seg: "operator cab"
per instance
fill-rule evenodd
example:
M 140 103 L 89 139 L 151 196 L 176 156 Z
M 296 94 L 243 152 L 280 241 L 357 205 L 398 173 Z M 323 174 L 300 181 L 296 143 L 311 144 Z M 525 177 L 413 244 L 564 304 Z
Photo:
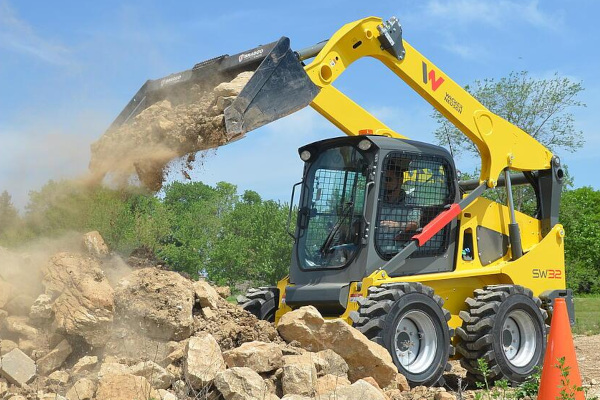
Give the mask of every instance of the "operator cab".
M 358 282 L 380 268 L 409 243 L 414 235 L 450 204 L 458 201 L 459 193 L 453 160 L 447 151 L 439 147 L 415 141 L 376 136 L 356 136 L 330 139 L 313 143 L 299 149 L 300 158 L 305 162 L 292 261 L 290 271 L 290 285 L 286 290 L 286 303 L 294 308 L 309 304 L 316 306 L 323 315 L 341 315 L 346 307 L 351 282 Z M 395 276 L 451 271 L 454 267 L 456 220 L 437 234 L 407 260 Z

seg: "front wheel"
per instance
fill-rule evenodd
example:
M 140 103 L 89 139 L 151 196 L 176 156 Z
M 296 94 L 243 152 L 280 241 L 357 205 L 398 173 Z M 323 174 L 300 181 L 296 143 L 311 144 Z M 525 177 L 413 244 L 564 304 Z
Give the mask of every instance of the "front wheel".
M 354 326 L 370 339 L 385 347 L 390 353 L 400 373 L 404 375 L 412 386 L 422 385 L 427 386 L 444 384 L 443 373 L 449 369 L 448 359 L 453 350 L 450 342 L 451 332 L 448 326 L 450 313 L 444 309 L 442 299 L 433 293 L 432 289 L 419 283 L 399 283 L 370 288 L 368 297 L 363 301 L 359 309 L 359 317 Z

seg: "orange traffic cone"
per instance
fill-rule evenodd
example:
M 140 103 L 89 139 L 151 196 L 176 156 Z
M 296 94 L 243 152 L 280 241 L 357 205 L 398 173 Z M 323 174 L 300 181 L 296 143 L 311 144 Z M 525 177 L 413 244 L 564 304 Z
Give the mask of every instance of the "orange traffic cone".
M 561 298 L 557 298 L 554 302 L 554 308 L 546 352 L 542 372 L 540 386 L 538 396 L 538 400 L 553 400 L 562 398 L 561 392 L 566 391 L 567 394 L 576 400 L 584 400 L 584 393 L 580 390 L 575 389 L 581 387 L 581 378 L 577 362 L 576 356 L 565 299 Z M 560 375 L 565 368 L 569 368 L 569 372 L 567 378 Z M 557 365 L 562 357 L 564 357 L 564 365 L 561 369 Z

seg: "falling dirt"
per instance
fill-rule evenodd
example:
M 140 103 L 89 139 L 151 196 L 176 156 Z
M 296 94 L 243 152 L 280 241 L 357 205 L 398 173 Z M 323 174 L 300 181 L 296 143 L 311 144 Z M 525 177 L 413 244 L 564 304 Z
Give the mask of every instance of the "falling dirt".
M 196 83 L 186 90 L 183 97 L 179 91 L 176 96 L 168 97 L 149 106 L 128 122 L 107 132 L 91 146 L 92 152 L 90 167 L 93 183 L 107 178 L 121 186 L 127 184 L 132 176 L 137 176 L 142 184 L 150 190 L 157 191 L 161 188 L 165 178 L 167 164 L 172 160 L 186 156 L 182 170 L 183 176 L 189 177 L 188 170 L 192 170 L 196 152 L 215 148 L 228 143 L 225 126 L 223 111 L 237 97 L 253 74 L 245 71 L 231 81 L 222 83 L 212 89 Z

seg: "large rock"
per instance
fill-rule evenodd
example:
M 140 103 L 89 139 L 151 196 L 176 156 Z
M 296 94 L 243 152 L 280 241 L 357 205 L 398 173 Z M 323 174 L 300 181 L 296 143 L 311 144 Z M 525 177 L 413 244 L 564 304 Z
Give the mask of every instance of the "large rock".
M 283 354 L 281 348 L 276 343 L 268 343 L 256 341 L 252 341 L 243 344 L 238 348 L 227 351 L 222 354 L 228 367 L 247 367 L 259 373 L 261 373 L 273 371 L 283 366 Z
M 30 326 L 29 323 L 30 321 L 28 317 L 20 316 L 7 316 L 4 321 L 4 326 L 8 332 L 18 335 L 21 339 L 34 340 L 38 337 L 38 330 L 35 328 Z
M 84 372 L 88 372 L 95 368 L 98 363 L 98 356 L 85 356 L 80 358 L 77 362 L 73 367 L 71 371 L 73 375 L 77 375 Z
M 0 365 L 0 374 L 4 377 L 11 383 L 18 386 L 22 386 L 26 384 L 31 380 L 32 380 L 36 373 L 36 367 L 35 362 L 31 359 L 19 349 L 14 349 L 1 358 Z
M 216 291 L 209 283 L 203 280 L 200 280 L 193 283 L 193 285 L 196 297 L 202 308 L 208 307 L 211 309 L 217 309 L 219 304 L 220 298 L 219 294 Z
M 56 370 L 62 365 L 67 358 L 72 352 L 72 348 L 67 340 L 63 340 L 51 351 L 46 355 L 37 361 L 37 365 L 38 373 L 42 375 L 47 375 Z
M 8 353 L 13 350 L 13 349 L 18 348 L 18 344 L 13 341 L 6 339 L 2 339 L 4 340 L 0 340 L 0 355 L 2 356 Z
M 84 246 L 89 253 L 94 256 L 99 257 L 105 257 L 109 255 L 109 250 L 104 240 L 98 231 L 93 231 L 87 233 L 83 235 L 83 242 Z
M 226 366 L 219 346 L 213 336 L 207 333 L 201 332 L 198 335 L 190 338 L 186 350 L 186 360 L 184 364 L 184 371 L 186 378 L 194 389 L 201 389 L 212 383 L 219 372 L 225 370 Z
M 347 377 L 349 369 L 348 365 L 344 359 L 339 355 L 330 349 L 326 349 L 317 353 L 316 356 L 322 360 L 323 360 L 321 367 L 317 366 L 320 375 L 331 375 L 343 377 Z
M 96 390 L 96 383 L 90 379 L 86 378 L 82 378 L 77 381 L 69 390 L 66 394 L 66 400 L 93 400 Z
M 213 91 L 217 97 L 231 97 L 238 96 L 239 94 L 248 82 L 252 76 L 254 72 L 242 72 L 235 78 L 229 82 L 224 82 L 215 87 Z
M 109 374 L 102 377 L 99 382 L 95 400 L 137 400 L 160 399 L 160 394 L 152 388 L 150 384 L 144 377 L 127 374 L 117 375 L 119 374 Z
M 316 384 L 315 390 L 317 395 L 333 392 L 339 388 L 345 386 L 350 386 L 351 382 L 345 377 L 328 374 L 318 378 Z
M 370 376 L 374 378 L 381 387 L 386 387 L 395 381 L 398 371 L 386 349 L 366 338 L 363 334 L 340 319 L 325 321 L 315 307 L 307 306 L 285 314 L 280 320 L 277 328 L 282 337 L 288 342 L 295 341 L 299 342 L 302 347 L 310 351 L 321 351 L 329 348 L 344 358 L 350 368 L 348 374 L 351 381 L 355 381 L 361 378 Z
M 314 394 L 317 386 L 317 372 L 313 363 L 286 363 L 283 368 L 282 385 L 283 394 L 296 394 L 310 396 Z
M 272 400 L 276 400 L 279 398 L 268 391 L 268 387 L 261 376 L 251 369 L 243 367 L 235 367 L 221 372 L 217 375 L 214 381 L 216 387 L 223 396 L 225 400 L 255 400 L 259 399 Z
M 126 365 L 114 362 L 106 362 L 101 364 L 100 369 L 98 373 L 98 378 L 101 379 L 106 376 L 111 375 L 118 375 L 129 374 L 129 367 Z
M 46 294 L 55 299 L 52 307 L 55 314 L 55 322 L 59 330 L 67 334 L 80 337 L 89 344 L 95 347 L 104 346 L 110 337 L 110 329 L 113 321 L 114 299 L 114 293 L 99 264 L 95 259 L 74 254 L 66 253 L 59 253 L 51 258 L 48 264 L 43 270 L 43 283 L 46 289 Z
M 146 378 L 155 389 L 166 389 L 170 387 L 174 379 L 174 377 L 164 368 L 152 361 L 148 360 L 149 361 L 143 361 L 130 367 L 129 370 L 133 375 L 142 376 Z
M 342 386 L 337 388 L 332 392 L 318 397 L 319 400 L 382 400 L 387 400 L 386 396 L 381 391 L 365 381 L 361 379 L 349 386 Z
M 215 289 L 215 290 L 221 298 L 226 299 L 230 296 L 231 296 L 231 290 L 229 286 L 218 286 L 213 288 Z
M 30 296 L 22 293 L 17 295 L 8 302 L 3 308 L 6 311 L 11 315 L 15 315 L 28 316 L 31 307 L 34 303 L 35 299 Z
M 68 372 L 61 370 L 51 373 L 48 377 L 48 382 L 53 385 L 63 386 L 67 384 L 69 382 L 70 376 Z
M 191 282 L 175 272 L 161 270 L 154 268 L 146 268 L 135 271 L 121 281 L 116 289 L 115 300 L 116 309 L 119 317 L 125 320 L 132 326 L 139 326 L 144 334 L 148 337 L 163 340 L 182 340 L 187 338 L 191 335 L 193 328 L 193 321 L 192 310 L 194 303 L 194 290 Z
M 29 316 L 32 320 L 39 322 L 44 322 L 49 320 L 53 317 L 52 302 L 52 297 L 46 294 L 40 294 L 34 302 L 32 306 L 30 307 Z

